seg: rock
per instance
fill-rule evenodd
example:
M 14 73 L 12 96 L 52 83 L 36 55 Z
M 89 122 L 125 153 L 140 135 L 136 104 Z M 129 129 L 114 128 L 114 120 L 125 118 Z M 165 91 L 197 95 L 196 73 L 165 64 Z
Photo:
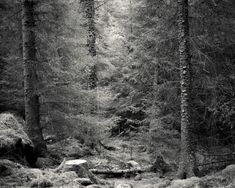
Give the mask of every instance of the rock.
M 235 164 L 234 164 L 227 166 L 223 171 L 222 169 L 222 173 L 224 176 L 228 176 L 232 178 L 233 179 L 235 179 Z
M 196 177 L 194 177 L 190 178 L 181 180 L 176 180 L 172 181 L 170 186 L 167 188 L 206 188 L 203 182 L 200 178 Z
M 11 175 L 14 171 L 13 169 L 15 168 L 19 168 L 23 167 L 21 165 L 5 159 L 1 160 L 0 161 L 0 176 L 7 176 Z
M 171 183 L 171 181 L 170 180 L 166 180 L 164 181 L 154 185 L 154 187 L 160 188 L 164 188 L 168 187 Z
M 44 158 L 40 157 L 37 159 L 36 166 L 38 168 L 46 168 L 54 166 L 57 164 L 55 161 L 50 158 Z
M 20 162 L 24 161 L 24 157 L 26 159 L 29 164 L 29 165 L 34 166 L 36 162 L 37 158 L 37 157 L 34 153 L 33 143 L 32 142 L 24 131 L 23 129 L 23 125 L 22 124 L 18 122 L 17 118 L 12 114 L 8 113 L 3 113 L 1 114 L 0 115 L 0 157 L 2 158 L 4 157 L 16 162 Z
M 235 188 L 235 184 L 233 183 L 229 185 L 224 187 L 225 188 Z
M 0 176 L 8 176 L 12 173 L 11 170 L 12 169 L 10 169 L 6 166 L 4 166 L 0 165 Z
M 53 185 L 53 183 L 47 179 L 45 178 L 36 178 L 38 179 L 34 179 L 30 184 L 30 187 L 35 187 L 39 188 L 52 187 Z
M 57 187 L 62 187 L 60 186 L 71 188 L 69 187 L 74 187 L 78 188 L 81 187 L 80 183 L 73 181 L 78 178 L 77 174 L 73 171 L 66 172 L 60 173 L 54 173 L 53 170 L 49 169 L 43 170 L 35 168 L 26 168 L 21 165 L 8 160 L 0 160 L 0 168 L 2 165 L 2 175 L 0 175 L 0 187 L 30 187 L 28 186 L 34 187 L 40 185 L 40 187 L 46 187 L 50 186 Z
M 119 184 L 114 188 L 133 188 L 132 184 L 126 183 L 121 183 L 123 184 Z
M 30 185 L 32 186 L 30 187 L 34 187 L 35 185 L 39 185 L 38 183 L 42 184 L 41 185 L 41 187 L 51 186 L 52 183 L 53 185 L 53 187 L 67 187 L 65 186 L 72 187 L 80 187 L 80 183 L 73 181 L 78 178 L 78 177 L 75 172 L 65 172 L 60 174 L 54 173 L 53 172 L 49 170 L 44 170 L 46 171 L 42 171 L 38 172 L 35 174 L 36 178 L 34 178 Z M 37 170 L 39 169 L 34 169 Z
M 222 171 L 222 175 L 226 177 L 230 178 L 230 179 L 234 185 L 235 183 L 235 164 L 233 164 L 228 166 L 223 170 Z
M 134 179 L 135 181 L 139 181 L 143 179 L 142 178 L 141 174 L 137 174 Z
M 55 176 L 54 177 L 53 179 L 54 185 L 59 186 L 73 184 L 75 187 L 75 185 L 79 185 L 81 184 L 73 180 L 76 180 L 78 177 L 76 173 L 71 171 L 72 172 L 66 172 L 59 174 Z
M 221 175 L 220 176 L 220 172 L 219 174 L 215 174 L 208 176 L 203 177 L 201 178 L 203 182 L 204 183 L 206 188 L 209 187 L 214 187 L 218 188 L 222 187 L 226 187 L 226 186 L 228 183 L 227 178 Z
M 137 181 L 138 181 L 142 179 L 141 174 L 142 170 L 140 164 L 133 160 L 129 161 L 127 163 L 128 169 L 129 167 L 132 171 L 133 169 L 133 173 L 132 175 L 136 176 L 135 177 L 134 180 Z M 127 174 L 127 175 L 131 175 L 132 174 Z
M 80 183 L 82 185 L 87 186 L 92 184 L 92 181 L 88 178 L 78 178 L 73 181 Z
M 141 171 L 141 165 L 140 167 L 139 163 L 135 162 L 137 161 L 131 160 L 127 162 L 127 165 L 131 168 L 135 169 L 137 171 Z

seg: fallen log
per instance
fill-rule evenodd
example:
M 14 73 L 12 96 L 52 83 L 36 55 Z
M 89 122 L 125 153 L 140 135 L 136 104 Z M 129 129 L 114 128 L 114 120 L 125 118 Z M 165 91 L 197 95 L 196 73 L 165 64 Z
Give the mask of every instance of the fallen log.
M 90 173 L 91 172 L 94 174 L 101 174 L 108 175 L 121 176 L 127 174 L 135 174 L 144 172 L 145 171 L 138 169 L 140 170 L 134 169 L 125 169 L 117 170 L 101 169 L 90 169 Z
M 136 170 L 115 170 L 103 169 L 99 170 L 101 169 L 90 169 L 90 173 L 91 172 L 95 174 L 118 174 L 116 175 L 120 174 L 124 174 L 127 173 L 136 172 Z
M 90 169 L 90 172 L 97 175 L 104 175 L 102 176 L 111 178 L 116 177 L 116 178 L 120 177 L 127 177 L 136 176 L 138 174 L 136 170 L 117 170 L 101 169 L 102 170 L 96 169 Z
M 111 146 L 108 146 L 103 143 L 99 140 L 99 143 L 104 149 L 112 151 L 116 150 L 115 147 Z
M 134 174 L 134 175 L 145 172 L 150 172 L 152 166 L 146 166 L 146 167 L 139 169 L 141 168 L 137 168 L 123 169 L 90 169 L 88 170 L 94 174 L 107 175 L 120 176 L 128 174 Z

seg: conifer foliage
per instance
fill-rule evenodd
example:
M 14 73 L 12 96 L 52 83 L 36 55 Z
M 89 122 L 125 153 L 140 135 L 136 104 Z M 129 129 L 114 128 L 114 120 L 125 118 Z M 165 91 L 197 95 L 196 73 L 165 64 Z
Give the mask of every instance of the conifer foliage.
M 217 137 L 223 139 L 228 137 L 228 141 L 220 142 L 224 145 L 233 143 L 231 135 L 235 134 L 235 75 L 235 26 L 234 22 L 235 14 L 235 1 L 197 0 L 193 1 L 183 0 L 71 0 L 1 0 L 0 5 L 0 112 L 11 111 L 23 117 L 26 121 L 26 129 L 37 150 L 38 154 L 47 151 L 43 138 L 49 135 L 55 135 L 58 140 L 72 137 L 96 149 L 95 143 L 99 139 L 98 132 L 102 132 L 104 137 L 108 131 L 114 137 L 141 135 L 147 139 L 151 149 L 158 150 L 159 145 L 171 146 L 181 150 L 181 158 L 179 162 L 179 178 L 193 177 L 196 168 L 195 157 L 196 144 L 203 147 L 203 143 L 198 143 L 197 138 Z

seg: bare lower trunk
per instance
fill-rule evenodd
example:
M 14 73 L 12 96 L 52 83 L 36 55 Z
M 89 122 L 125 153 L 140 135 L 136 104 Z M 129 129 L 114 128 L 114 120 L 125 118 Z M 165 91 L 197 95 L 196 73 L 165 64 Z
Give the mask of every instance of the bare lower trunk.
M 187 178 L 195 175 L 195 159 L 192 141 L 192 133 L 191 110 L 191 65 L 190 61 L 189 42 L 189 34 L 188 11 L 188 0 L 178 0 L 178 21 L 179 37 L 178 35 L 179 43 L 180 65 L 181 87 L 181 153 L 179 166 L 178 173 L 178 178 Z
M 46 145 L 43 139 L 42 132 L 40 124 L 39 107 L 39 98 L 36 86 L 37 85 L 36 62 L 35 36 L 35 32 L 34 31 L 35 27 L 34 12 L 34 6 L 32 0 L 22 0 L 22 29 L 23 49 L 24 71 L 24 83 L 25 105 L 25 111 L 26 127 L 28 135 L 32 141 L 35 147 L 37 154 L 43 154 L 46 150 Z

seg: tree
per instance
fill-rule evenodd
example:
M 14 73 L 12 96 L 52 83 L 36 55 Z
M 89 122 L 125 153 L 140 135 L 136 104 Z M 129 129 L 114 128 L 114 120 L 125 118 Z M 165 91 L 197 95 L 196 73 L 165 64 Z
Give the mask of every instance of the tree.
M 95 23 L 95 4 L 94 0 L 86 0 L 86 7 L 85 12 L 86 10 L 86 15 L 88 26 L 88 33 L 87 42 L 89 53 L 92 56 L 96 56 L 96 44 L 95 46 L 96 40 Z
M 191 177 L 195 175 L 195 160 L 192 141 L 192 133 L 191 110 L 191 66 L 190 59 L 189 42 L 190 44 L 189 37 L 189 32 L 188 9 L 188 0 L 178 0 L 178 32 L 179 48 L 180 66 L 181 88 L 181 155 L 178 172 L 178 178 L 186 178 Z
M 97 53 L 96 46 L 96 36 L 95 17 L 95 1 L 93 0 L 83 0 L 80 2 L 84 3 L 85 11 L 85 16 L 87 20 L 87 32 L 88 30 L 87 39 L 87 45 L 89 54 L 91 57 L 95 57 Z M 92 66 L 91 65 L 89 72 L 89 79 L 88 84 L 91 89 L 95 88 L 97 85 L 97 66 L 96 64 Z
M 24 72 L 24 85 L 25 107 L 25 113 L 26 127 L 28 135 L 31 139 L 35 147 L 35 151 L 37 155 L 45 153 L 46 149 L 46 145 L 43 139 L 42 130 L 40 123 L 40 115 L 39 108 L 40 110 L 39 101 L 39 95 L 37 91 L 37 83 L 36 62 L 35 34 L 34 6 L 33 0 L 23 0 L 22 5 L 22 30 L 23 50 Z

